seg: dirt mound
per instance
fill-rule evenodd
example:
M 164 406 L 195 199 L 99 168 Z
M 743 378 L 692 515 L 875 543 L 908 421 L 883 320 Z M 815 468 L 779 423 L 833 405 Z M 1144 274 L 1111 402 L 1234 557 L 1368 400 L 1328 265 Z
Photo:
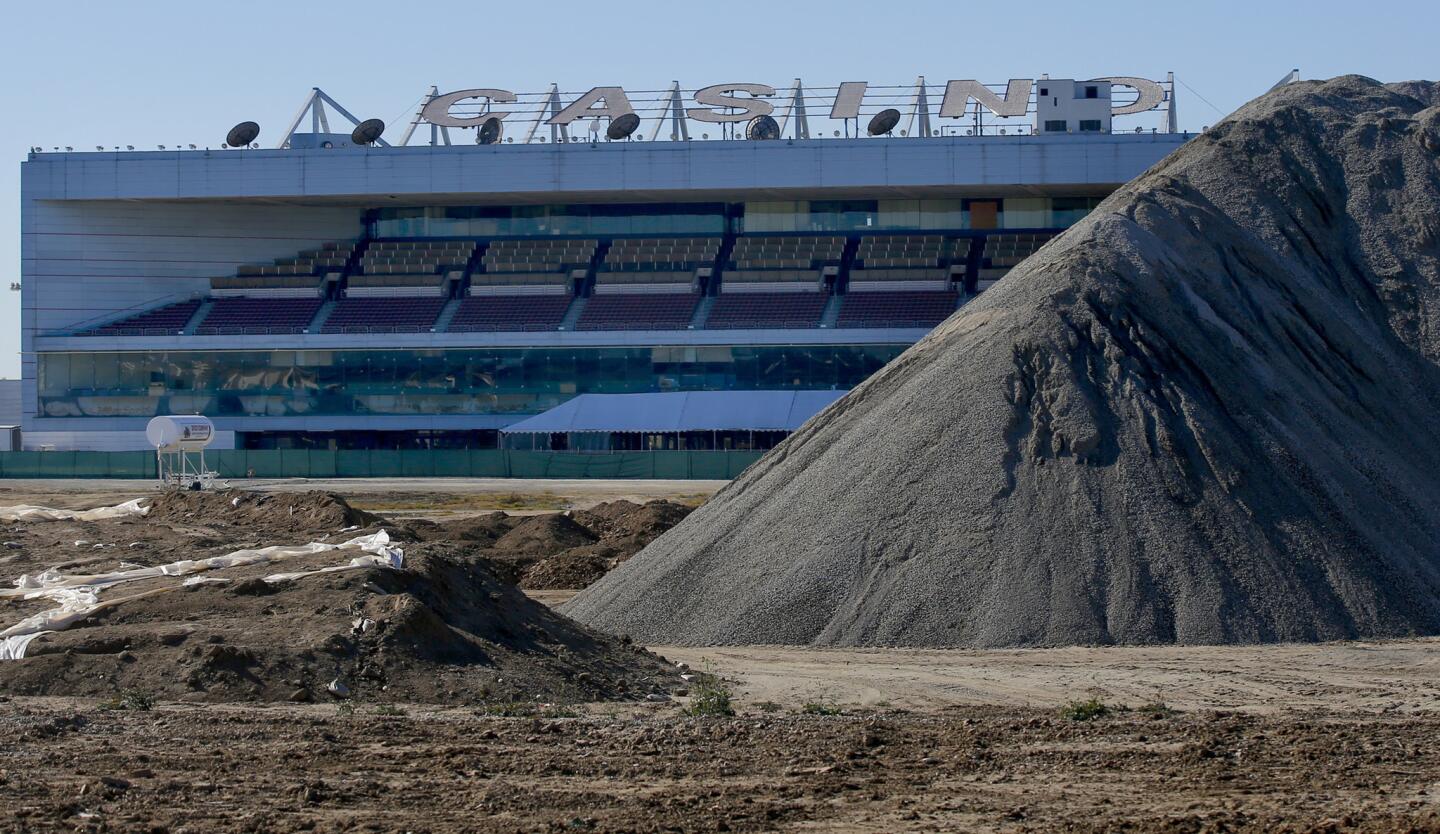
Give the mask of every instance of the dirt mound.
M 600 504 L 590 509 L 567 514 L 573 523 L 593 536 L 592 543 L 575 546 L 528 564 L 518 565 L 518 583 L 527 590 L 580 589 L 588 586 L 628 559 L 688 515 L 692 509 L 673 502 L 658 500 L 641 505 L 619 500 Z
M 506 513 L 497 511 L 483 515 L 463 518 L 440 523 L 428 521 L 415 521 L 410 523 L 411 529 L 423 540 L 450 540 L 478 542 L 486 546 L 491 545 L 514 527 L 518 520 Z
M 641 505 L 625 500 L 606 502 L 586 510 L 527 516 L 511 516 L 501 512 L 443 522 L 409 521 L 406 530 L 423 541 L 473 542 L 479 548 L 473 552 L 491 561 L 500 577 L 532 590 L 573 589 L 586 587 L 685 518 L 692 510 L 684 505 L 660 499 Z
M 596 535 L 578 523 L 567 514 L 556 513 L 524 517 L 494 543 L 493 548 L 506 554 L 525 555 L 547 555 L 562 550 L 594 543 L 597 539 Z
M 597 634 L 530 600 L 457 545 L 409 545 L 402 570 L 375 567 L 269 583 L 259 578 L 277 572 L 273 564 L 219 571 L 226 581 L 180 587 L 174 578 L 137 582 L 107 590 L 104 597 L 131 598 L 31 644 L 26 658 L 4 662 L 0 690 L 11 694 L 106 695 L 129 689 L 166 699 L 221 700 L 328 700 L 340 696 L 364 700 L 441 702 L 576 701 L 639 697 L 680 684 L 673 669 L 658 658 L 612 637 Z M 312 570 L 336 562 L 333 552 L 285 562 L 284 571 Z
M 147 520 L 177 524 L 200 524 L 263 529 L 269 531 L 285 530 L 300 533 L 331 533 L 347 528 L 364 528 L 380 522 L 380 517 L 351 507 L 342 496 L 328 492 L 264 493 L 235 490 L 216 491 L 165 491 L 148 504 Z
M 1305 641 L 1440 633 L 1440 113 L 1429 84 L 1393 88 L 1355 76 L 1289 85 L 1251 103 L 1112 195 L 1094 212 L 766 456 L 684 522 L 562 609 L 585 622 L 650 642 L 958 646 Z
M 620 549 L 633 548 L 637 551 L 677 524 L 692 512 L 692 508 L 671 501 L 657 500 L 638 505 L 623 499 L 600 504 L 589 509 L 573 513 L 574 520 L 595 534 L 605 543 Z
M 606 548 L 578 548 L 542 559 L 523 571 L 518 584 L 528 590 L 565 590 L 585 588 L 601 578 L 622 560 Z

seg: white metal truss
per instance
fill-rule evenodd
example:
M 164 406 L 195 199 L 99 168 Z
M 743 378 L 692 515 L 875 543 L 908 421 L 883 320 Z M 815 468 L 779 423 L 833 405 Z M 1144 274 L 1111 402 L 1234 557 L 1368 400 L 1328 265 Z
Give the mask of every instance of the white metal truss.
M 552 83 L 546 95 L 545 101 L 537 111 L 536 116 L 527 131 L 524 142 L 528 144 L 532 142 L 540 126 L 560 113 L 564 106 L 561 100 L 557 84 Z M 568 130 L 566 126 L 550 124 L 550 142 L 569 141 Z
M 1299 80 L 1299 69 L 1295 68 L 1285 75 L 1282 79 L 1272 86 L 1268 92 L 1295 82 Z M 1173 79 L 1173 72 L 1170 77 Z
M 282 149 L 289 147 L 292 138 L 307 114 L 311 116 L 311 129 L 313 133 L 330 133 L 328 117 L 325 107 L 327 104 L 354 126 L 358 126 L 362 122 L 320 88 L 314 87 L 285 131 L 275 148 Z M 382 146 L 391 146 L 381 137 L 375 142 Z M 409 130 L 405 136 L 408 140 Z
M 911 136 L 927 137 L 931 136 L 930 111 L 924 76 L 917 76 L 914 93 L 909 108 L 910 112 L 906 124 L 906 134 Z M 859 124 L 857 118 L 857 135 L 859 135 Z M 918 132 L 915 128 L 918 120 Z
M 793 115 L 795 122 L 793 139 L 810 139 L 810 134 L 804 96 L 804 91 L 801 79 L 795 78 L 788 99 L 777 119 L 780 135 L 784 136 L 788 124 Z
M 416 128 L 425 121 L 423 115 L 425 107 L 438 95 L 438 87 L 432 85 L 421 99 L 414 116 L 399 141 L 399 145 L 407 146 Z
M 678 81 L 673 81 L 666 95 L 667 102 L 656 119 L 649 138 L 650 141 L 655 141 L 659 138 L 662 128 L 667 120 L 673 124 L 670 139 L 689 140 L 688 124 Z
M 1179 132 L 1178 127 L 1178 118 L 1174 74 L 1173 72 L 1168 72 L 1166 87 L 1168 97 L 1166 117 L 1167 133 L 1173 134 Z

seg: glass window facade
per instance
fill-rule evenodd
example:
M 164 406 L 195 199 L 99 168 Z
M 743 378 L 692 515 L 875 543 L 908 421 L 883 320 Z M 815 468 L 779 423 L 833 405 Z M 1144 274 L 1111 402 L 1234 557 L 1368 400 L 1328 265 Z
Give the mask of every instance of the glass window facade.
M 750 201 L 742 204 L 705 203 L 413 207 L 377 209 L 370 221 L 370 235 L 380 238 L 598 237 L 662 235 L 716 235 L 730 233 L 819 233 L 881 231 L 960 231 L 982 227 L 971 224 L 970 202 L 1002 203 L 998 200 L 955 199 Z M 1004 198 L 999 228 L 1055 228 L 1069 226 L 1076 220 L 1075 206 L 1097 202 L 1090 198 L 1041 198 Z
M 721 234 L 727 231 L 725 205 L 718 203 L 676 204 L 586 204 L 564 205 L 422 207 L 385 209 L 378 210 L 371 225 L 371 236 L 382 238 L 435 237 L 577 236 L 598 237 L 617 235 Z
M 1060 198 L 1051 198 L 1050 222 L 1053 227 L 1060 228 L 1067 228 L 1078 222 L 1095 209 L 1104 198 L 1100 197 L 1082 197 Z
M 213 417 L 313 416 L 334 415 L 536 414 L 582 393 L 631 393 L 696 390 L 822 390 L 854 387 L 904 350 L 909 345 L 746 346 L 695 346 L 418 350 L 185 351 L 40 353 L 37 361 L 39 417 L 149 417 L 161 414 L 201 413 Z

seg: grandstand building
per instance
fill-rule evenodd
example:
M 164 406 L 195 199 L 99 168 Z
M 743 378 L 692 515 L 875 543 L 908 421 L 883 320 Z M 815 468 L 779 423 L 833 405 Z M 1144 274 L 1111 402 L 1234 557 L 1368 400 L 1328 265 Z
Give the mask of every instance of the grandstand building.
M 530 448 L 747 448 L 773 444 L 787 428 L 717 423 L 717 405 L 661 407 L 653 394 L 734 391 L 737 413 L 754 392 L 844 391 L 866 378 L 1129 180 L 1179 146 L 1171 85 L 1131 78 L 1078 82 L 1044 78 L 988 87 L 969 82 L 889 88 L 732 85 L 631 95 L 618 88 L 528 96 L 490 89 L 428 95 L 401 142 L 367 144 L 328 125 L 344 109 L 317 90 L 275 148 L 34 150 L 22 166 L 23 437 L 26 449 L 144 449 L 144 424 L 155 415 L 201 413 L 214 419 L 221 448 L 493 448 L 507 444 L 500 431 L 562 406 L 579 395 L 640 394 L 632 408 L 666 410 L 677 422 L 651 432 L 613 396 L 566 414 L 602 413 L 634 436 L 578 443 L 569 432 L 523 435 Z M 609 135 L 625 113 L 640 115 L 640 128 L 618 138 Z M 827 404 L 825 397 L 784 398 L 785 420 L 799 420 L 794 402 Z M 709 413 L 704 430 L 686 430 L 684 413 Z

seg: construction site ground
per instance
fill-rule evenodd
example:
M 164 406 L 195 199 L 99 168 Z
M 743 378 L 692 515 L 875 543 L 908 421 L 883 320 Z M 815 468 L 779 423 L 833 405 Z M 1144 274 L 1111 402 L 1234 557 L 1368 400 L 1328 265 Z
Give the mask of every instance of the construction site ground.
M 715 674 L 732 699 L 735 716 L 689 716 L 698 691 L 664 700 L 555 705 L 529 701 L 479 706 L 463 697 L 438 703 L 380 703 L 320 697 L 307 703 L 220 703 L 146 697 L 0 696 L 0 831 L 857 831 L 1440 831 L 1440 640 L 1232 647 L 1107 647 L 986 651 L 651 646 L 668 661 Z M 700 502 L 720 483 L 617 481 L 419 481 L 246 482 L 260 491 L 336 490 L 359 508 L 394 518 L 451 518 L 500 510 L 527 513 L 584 508 L 616 498 Z M 0 503 L 93 508 L 150 493 L 148 483 L 86 481 L 0 482 Z M 570 593 L 551 589 L 530 595 L 553 606 Z

